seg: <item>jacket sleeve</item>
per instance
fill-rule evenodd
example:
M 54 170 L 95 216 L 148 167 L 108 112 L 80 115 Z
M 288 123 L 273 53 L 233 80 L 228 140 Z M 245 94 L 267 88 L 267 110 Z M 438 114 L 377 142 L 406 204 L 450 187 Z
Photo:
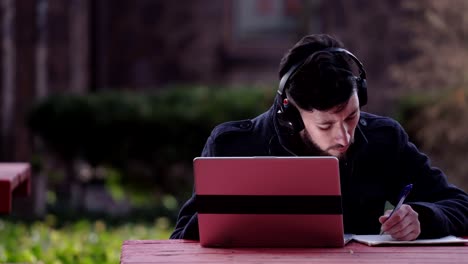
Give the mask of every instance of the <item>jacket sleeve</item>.
M 172 239 L 184 239 L 199 240 L 198 223 L 198 219 L 195 204 L 195 194 L 193 194 L 191 198 L 183 205 L 179 213 L 178 219 L 174 230 L 170 237 Z
M 442 237 L 447 235 L 464 236 L 468 235 L 468 196 L 465 192 L 451 184 L 448 183 L 446 175 L 439 169 L 431 166 L 429 158 L 418 150 L 416 146 L 408 141 L 408 136 L 400 126 L 400 151 L 399 159 L 403 172 L 410 180 L 413 184 L 413 189 L 408 198 L 408 204 L 418 213 L 421 226 L 421 233 L 420 238 Z
M 199 240 L 198 216 L 197 215 L 195 189 L 192 196 L 182 207 L 179 213 L 177 222 L 174 230 L 170 237 L 172 239 L 184 239 Z M 202 156 L 207 157 L 214 156 L 214 143 L 211 135 L 208 139 L 202 152 Z

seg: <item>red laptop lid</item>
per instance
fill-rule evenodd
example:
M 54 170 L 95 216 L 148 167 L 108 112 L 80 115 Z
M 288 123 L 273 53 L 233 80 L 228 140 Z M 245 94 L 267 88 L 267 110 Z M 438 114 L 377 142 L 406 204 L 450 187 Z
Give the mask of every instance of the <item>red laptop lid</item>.
M 194 159 L 194 169 L 196 198 L 201 246 L 209 247 L 339 247 L 344 246 L 339 170 L 338 158 L 333 157 L 204 157 Z

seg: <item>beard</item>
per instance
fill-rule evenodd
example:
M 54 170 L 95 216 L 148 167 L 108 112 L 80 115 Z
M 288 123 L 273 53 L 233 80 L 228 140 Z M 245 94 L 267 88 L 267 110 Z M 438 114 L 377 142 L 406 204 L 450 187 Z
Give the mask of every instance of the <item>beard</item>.
M 340 148 L 344 146 L 339 144 L 330 147 L 325 150 L 322 149 L 315 143 L 310 135 L 307 130 L 304 130 L 304 132 L 301 136 L 302 141 L 304 145 L 304 151 L 306 155 L 315 156 L 334 156 L 327 151 L 332 149 L 336 148 Z M 338 156 L 335 156 L 340 160 L 345 160 L 347 155 L 346 155 L 349 151 L 351 147 L 352 146 L 350 146 L 347 151 L 343 153 Z M 354 140 L 354 138 L 352 138 L 350 144 L 353 144 Z

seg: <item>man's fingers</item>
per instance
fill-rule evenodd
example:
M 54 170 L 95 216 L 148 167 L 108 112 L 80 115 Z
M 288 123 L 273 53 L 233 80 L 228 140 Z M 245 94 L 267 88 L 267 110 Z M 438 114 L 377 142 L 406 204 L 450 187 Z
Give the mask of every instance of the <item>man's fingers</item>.
M 400 221 L 389 229 L 389 230 L 385 231 L 394 238 L 396 239 L 400 239 L 406 236 L 411 232 L 413 231 L 413 227 L 411 225 L 413 224 L 412 220 L 408 217 L 403 217 L 401 221 Z
M 382 224 L 387 220 L 389 215 L 391 214 L 392 210 L 389 210 L 385 211 L 384 215 L 379 217 L 379 222 Z
M 419 236 L 420 232 L 420 223 L 418 218 L 418 214 L 408 205 L 403 205 L 400 209 L 394 212 L 393 215 L 389 218 L 385 215 L 380 217 L 379 220 L 382 224 L 382 230 L 386 233 L 390 235 L 395 239 L 402 240 L 414 240 Z
M 401 240 L 408 241 L 416 239 L 419 236 L 420 232 L 420 228 L 419 221 L 415 222 L 412 222 L 406 227 L 402 229 L 401 230 L 391 234 L 392 238 L 399 240 Z
M 395 225 L 398 224 L 407 213 L 407 212 L 403 206 L 398 210 L 396 211 L 389 217 L 389 213 L 388 215 L 386 211 L 386 214 L 378 219 L 381 221 L 382 225 L 381 230 L 382 230 L 387 233 L 388 233 L 391 228 Z

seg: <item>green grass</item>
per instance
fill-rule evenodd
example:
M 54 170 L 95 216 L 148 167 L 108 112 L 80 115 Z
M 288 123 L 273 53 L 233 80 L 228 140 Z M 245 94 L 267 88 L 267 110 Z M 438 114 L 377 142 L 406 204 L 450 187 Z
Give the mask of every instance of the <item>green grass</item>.
M 0 219 L 0 263 L 49 263 L 53 264 L 84 263 L 119 263 L 121 247 L 124 240 L 137 239 L 167 239 L 173 230 L 167 218 L 159 218 L 153 223 L 128 223 L 123 225 L 109 226 L 103 221 L 99 220 L 95 221 L 81 220 L 70 223 L 66 223 L 58 227 L 54 216 L 48 216 L 45 220 L 31 223 L 15 222 Z

